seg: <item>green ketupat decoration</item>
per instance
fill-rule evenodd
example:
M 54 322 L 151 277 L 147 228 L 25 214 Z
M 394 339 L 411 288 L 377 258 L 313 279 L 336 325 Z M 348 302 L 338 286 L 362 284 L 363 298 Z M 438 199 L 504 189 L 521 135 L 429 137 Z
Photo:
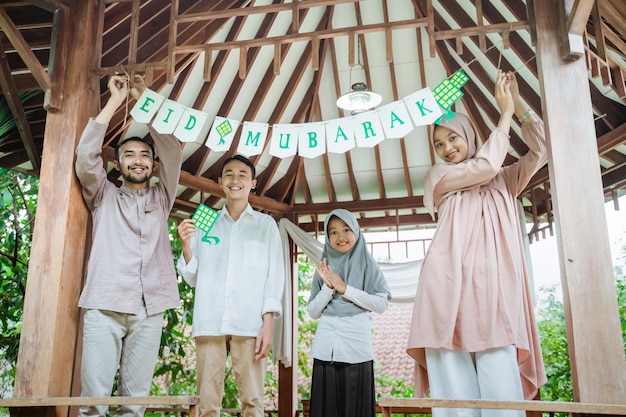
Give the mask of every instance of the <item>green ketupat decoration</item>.
M 233 130 L 232 126 L 228 120 L 224 120 L 223 122 L 219 124 L 216 128 L 216 130 L 220 136 L 220 140 L 218 144 L 225 144 L 224 137 L 233 131 Z
M 442 119 L 450 119 L 455 116 L 454 112 L 450 110 L 451 106 L 464 95 L 460 88 L 470 79 L 462 69 L 459 69 L 450 77 L 442 81 L 433 91 L 434 98 L 442 108 L 447 111 L 434 123 L 439 124 Z
M 205 205 L 201 203 L 196 210 L 192 216 L 192 218 L 195 222 L 195 226 L 199 229 L 205 232 L 205 236 L 201 240 L 210 244 L 218 244 L 220 241 L 219 237 L 215 236 L 209 236 L 210 231 L 219 217 L 219 212 L 216 211 Z

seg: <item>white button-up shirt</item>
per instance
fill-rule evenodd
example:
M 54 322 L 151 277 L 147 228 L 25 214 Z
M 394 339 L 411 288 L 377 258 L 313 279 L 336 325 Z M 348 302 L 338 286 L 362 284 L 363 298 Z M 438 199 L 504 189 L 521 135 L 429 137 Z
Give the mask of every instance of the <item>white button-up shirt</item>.
M 274 313 L 274 318 L 280 316 L 285 276 L 285 270 L 278 228 L 273 218 L 268 215 L 255 211 L 249 205 L 237 221 L 233 221 L 225 206 L 220 212 L 220 216 L 210 231 L 209 236 L 218 238 L 219 242 L 212 238 L 202 241 L 205 233 L 198 229 L 191 242 L 193 255 L 188 264 L 182 256 L 177 261 L 178 272 L 189 285 L 196 286 L 192 337 L 205 336 L 231 335 L 256 337 L 263 326 L 262 316 L 269 312 Z

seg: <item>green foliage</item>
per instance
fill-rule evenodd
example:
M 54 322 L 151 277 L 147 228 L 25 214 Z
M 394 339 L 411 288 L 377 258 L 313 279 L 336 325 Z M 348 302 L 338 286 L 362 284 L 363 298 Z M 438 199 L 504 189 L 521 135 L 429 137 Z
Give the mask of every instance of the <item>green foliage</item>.
M 9 138 L 9 133 L 14 132 L 17 134 L 16 128 L 16 122 L 14 117 L 4 95 L 0 97 L 0 145 Z M 18 99 L 24 104 L 34 97 L 42 93 L 42 90 L 37 91 L 23 92 L 18 94 Z M 32 109 L 25 112 L 26 117 L 38 109 Z
M 298 348 L 297 357 L 299 375 L 301 375 L 306 382 L 298 384 L 298 393 L 301 399 L 309 399 L 312 373 L 312 360 L 309 356 L 311 346 L 318 324 L 317 320 L 313 320 L 308 316 L 307 309 L 307 304 L 311 288 L 313 276 L 315 271 L 315 264 L 311 262 L 301 254 L 298 258 Z
M 552 401 L 573 401 L 573 394 L 567 336 L 563 303 L 557 295 L 556 287 L 542 288 L 538 318 L 538 327 L 548 382 L 540 390 L 541 400 Z M 618 266 L 614 269 L 620 319 L 622 332 L 624 351 L 626 355 L 626 278 L 622 266 Z M 626 246 L 622 250 L 623 259 L 626 260 Z
M 12 392 L 13 381 L 15 376 L 15 367 L 19 346 L 19 340 L 30 251 L 36 206 L 36 201 L 39 182 L 37 178 L 0 168 L 0 311 L 0 397 L 4 397 L 8 393 Z
M 155 369 L 155 380 L 151 391 L 151 395 L 195 395 L 196 389 L 195 382 L 196 378 L 195 359 L 195 347 L 191 335 L 191 329 L 193 318 L 194 289 L 188 285 L 179 276 L 178 281 L 178 287 L 182 305 L 176 309 L 170 309 L 165 312 L 165 323 L 161 338 L 161 344 L 159 354 L 159 360 Z M 177 239 L 176 222 L 171 220 L 168 225 L 174 260 L 178 259 L 181 253 L 181 242 Z
M 614 268 L 614 273 L 616 281 L 617 296 L 618 308 L 621 326 L 624 350 L 626 354 L 626 245 L 621 247 L 621 261 Z
M 537 324 L 539 333 L 546 372 L 548 379 L 546 383 L 540 390 L 541 399 L 552 401 L 573 401 L 573 396 L 568 345 L 563 306 L 556 294 L 558 288 L 554 287 L 548 288 L 542 288 L 543 297 Z

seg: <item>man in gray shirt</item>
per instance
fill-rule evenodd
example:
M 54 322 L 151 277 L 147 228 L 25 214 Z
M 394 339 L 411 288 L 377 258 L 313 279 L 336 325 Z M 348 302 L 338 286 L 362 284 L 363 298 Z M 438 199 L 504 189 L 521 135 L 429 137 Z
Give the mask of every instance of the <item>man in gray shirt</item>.
M 90 119 L 82 135 L 77 149 L 76 172 L 82 187 L 83 198 L 91 212 L 93 221 L 91 253 L 88 262 L 86 280 L 78 305 L 86 309 L 83 328 L 83 346 L 81 370 L 81 388 L 83 397 L 110 396 L 118 369 L 118 394 L 125 396 L 149 396 L 154 369 L 158 358 L 164 310 L 180 306 L 177 283 L 168 231 L 168 217 L 174 202 L 181 168 L 182 153 L 179 141 L 171 135 L 161 135 L 151 129 L 154 146 L 138 137 L 128 138 L 119 142 L 115 150 L 115 167 L 122 174 L 123 182 L 119 187 L 108 180 L 101 155 L 104 137 L 109 123 L 117 108 L 127 100 L 129 93 L 137 99 L 146 87 L 142 77 L 134 76 L 132 89 L 126 76 L 111 76 L 108 83 L 110 98 L 97 116 Z M 115 413 L 121 416 L 142 416 L 146 406 L 122 406 Z M 81 416 L 104 416 L 107 411 L 106 405 L 80 408 Z M 158 167 L 159 181 L 152 186 L 149 179 Z M 161 162 L 155 161 L 155 147 Z

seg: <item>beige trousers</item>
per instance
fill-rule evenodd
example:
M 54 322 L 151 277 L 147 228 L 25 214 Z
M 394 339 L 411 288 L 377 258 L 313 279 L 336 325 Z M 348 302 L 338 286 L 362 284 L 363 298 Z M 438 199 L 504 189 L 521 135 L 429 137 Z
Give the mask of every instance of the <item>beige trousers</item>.
M 154 369 L 157 362 L 163 323 L 163 313 L 148 316 L 145 307 L 138 315 L 91 309 L 84 314 L 82 359 L 81 366 L 81 397 L 106 397 L 111 395 L 116 375 L 119 371 L 117 388 L 119 396 L 149 396 Z M 115 415 L 121 417 L 142 417 L 147 406 L 127 405 L 117 408 Z M 105 416 L 109 406 L 81 406 L 79 412 L 80 417 Z
M 199 417 L 219 417 L 224 387 L 225 368 L 228 354 L 230 353 L 236 382 L 242 406 L 242 417 L 264 417 L 264 383 L 267 359 L 254 360 L 256 337 L 230 336 L 199 336 L 195 338 L 196 347 L 197 381 L 197 390 L 200 397 L 199 410 Z

